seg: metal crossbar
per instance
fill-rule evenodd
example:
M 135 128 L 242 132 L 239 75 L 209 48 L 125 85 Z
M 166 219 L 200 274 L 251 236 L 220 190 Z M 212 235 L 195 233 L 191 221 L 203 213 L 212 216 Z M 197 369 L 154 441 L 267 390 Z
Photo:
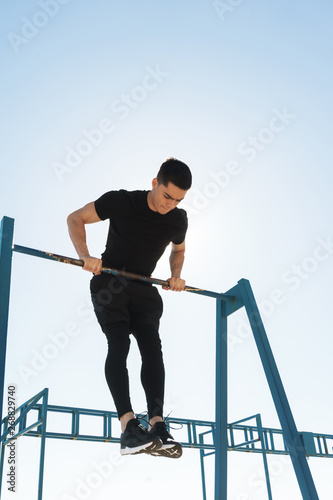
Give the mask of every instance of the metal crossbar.
M 85 264 L 82 260 L 64 256 L 48 252 L 38 250 L 18 245 L 14 245 L 13 250 L 15 252 L 26 254 L 32 256 L 55 261 L 81 267 Z M 130 279 L 163 286 L 169 286 L 169 282 L 167 281 L 152 277 L 149 277 L 125 271 L 109 268 L 102 267 L 101 271 L 110 274 Z M 225 301 L 234 301 L 235 297 L 231 295 L 211 291 L 186 285 L 184 291 L 195 293 L 200 295 L 204 295 Z
M 82 408 L 47 404 L 47 397 L 42 404 L 38 402 L 49 393 L 46 387 L 45 389 L 15 410 L 19 415 L 14 424 L 19 427 L 19 431 L 8 438 L 9 430 L 8 424 L 9 414 L 2 421 L 3 431 L 1 437 L 1 443 L 5 445 L 23 435 L 41 437 L 42 433 L 42 427 L 46 421 L 42 416 L 46 409 L 48 423 L 44 435 L 49 438 L 84 441 L 119 443 L 120 439 L 114 431 L 115 423 L 117 427 L 119 422 L 117 413 L 113 411 Z M 259 414 L 228 424 L 228 451 L 262 453 L 263 448 L 267 454 L 289 455 L 286 444 L 283 438 L 283 430 L 261 426 L 260 413 Z M 215 422 L 211 421 L 170 417 L 166 417 L 167 426 L 177 425 L 182 433 L 181 443 L 186 448 L 206 450 L 205 457 L 215 453 Z M 333 458 L 333 435 L 320 433 L 300 432 L 300 436 L 307 435 L 308 444 L 306 452 L 307 457 L 320 457 Z M 67 424 L 68 430 L 56 431 L 47 428 L 52 426 L 51 415 L 58 413 L 66 414 L 70 417 Z M 94 429 L 102 428 L 100 434 L 83 434 L 80 429 L 82 422 L 85 416 L 95 417 L 100 420 L 100 426 L 96 419 L 93 424 Z M 27 425 L 27 414 L 37 412 L 37 420 L 32 424 Z M 245 424 L 244 422 L 256 418 L 256 425 Z M 311 438 L 313 447 L 309 445 Z M 263 433 L 260 439 L 260 429 Z M 238 442 L 241 438 L 244 441 Z

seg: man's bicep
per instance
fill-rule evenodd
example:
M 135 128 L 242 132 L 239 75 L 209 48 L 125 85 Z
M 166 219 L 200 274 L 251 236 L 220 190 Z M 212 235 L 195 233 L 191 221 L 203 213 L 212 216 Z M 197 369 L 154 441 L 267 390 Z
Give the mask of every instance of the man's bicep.
M 90 202 L 81 208 L 73 212 L 69 217 L 77 218 L 81 219 L 84 223 L 85 224 L 89 224 L 101 221 L 101 220 L 96 211 L 94 202 Z

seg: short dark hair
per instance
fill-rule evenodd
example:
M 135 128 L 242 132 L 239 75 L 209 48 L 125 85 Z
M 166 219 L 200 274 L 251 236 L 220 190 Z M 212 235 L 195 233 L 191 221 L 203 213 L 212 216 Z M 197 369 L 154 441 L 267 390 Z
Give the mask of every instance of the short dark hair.
M 192 175 L 190 170 L 188 166 L 183 162 L 175 158 L 171 157 L 166 160 L 161 166 L 157 175 L 158 184 L 162 184 L 166 187 L 170 181 L 172 183 L 176 186 L 181 189 L 186 190 L 190 189 L 192 182 Z

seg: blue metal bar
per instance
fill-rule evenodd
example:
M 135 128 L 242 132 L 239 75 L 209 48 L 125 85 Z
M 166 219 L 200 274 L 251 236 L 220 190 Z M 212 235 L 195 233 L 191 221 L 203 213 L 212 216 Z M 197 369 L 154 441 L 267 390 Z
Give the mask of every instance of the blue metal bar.
M 200 449 L 200 458 L 201 476 L 202 484 L 203 500 L 207 500 L 206 491 L 205 471 L 204 461 L 205 453 L 204 449 Z M 199 435 L 199 442 L 202 446 L 203 444 L 203 436 L 201 435 Z
M 45 455 L 46 430 L 47 418 L 48 391 L 47 388 L 43 394 L 42 411 L 41 441 L 40 458 L 39 474 L 38 491 L 38 500 L 42 500 L 43 488 L 44 469 Z
M 249 432 L 249 429 L 247 428 L 245 428 L 244 431 L 245 440 L 247 441 L 249 440 L 248 436 Z M 249 447 L 247 444 L 246 448 L 248 449 Z
M 104 415 L 103 420 L 103 437 L 107 439 L 108 436 L 107 431 L 107 417 L 108 416 Z
M 268 449 L 269 448 L 268 435 L 266 431 L 263 431 L 263 441 L 265 449 Z
M 17 434 L 14 435 L 18 438 L 22 433 L 26 431 L 26 417 L 28 412 L 33 409 L 39 409 L 37 403 L 44 395 L 45 391 L 48 391 L 48 389 L 45 389 L 22 405 L 15 410 L 15 414 L 21 412 L 19 416 L 15 421 L 15 426 L 19 425 L 19 430 Z M 10 427 L 2 433 L 1 437 L 1 441 L 5 441 L 6 437 L 10 431 Z M 8 414 L 3 421 L 8 421 Z
M 43 423 L 42 419 L 39 419 L 39 420 L 25 428 L 18 433 L 13 437 L 11 437 L 5 440 L 3 440 L 3 444 L 6 445 L 13 441 L 19 437 L 25 435 L 42 425 Z M 35 434 L 39 436 L 41 435 L 40 432 L 36 431 L 33 431 L 37 433 Z
M 260 413 L 256 417 L 256 419 L 257 425 L 259 438 L 261 442 L 262 455 L 263 459 L 264 467 L 266 482 L 268 498 L 270 500 L 272 500 L 272 493 L 271 489 L 269 472 L 267 459 L 265 445 L 262 425 Z
M 259 353 L 277 412 L 288 448 L 301 492 L 304 500 L 319 500 L 315 486 L 306 458 L 305 450 L 299 435 L 278 370 L 260 315 L 249 281 L 242 279 L 238 283 Z
M 72 412 L 71 427 L 71 433 L 74 437 L 75 433 L 75 426 L 76 412 L 74 411 Z
M 12 257 L 12 250 L 14 227 L 14 219 L 7 217 L 2 218 L 0 230 L 0 423 L 2 420 L 2 414 L 4 395 L 5 367 L 6 363 L 7 331 L 8 333 L 8 316 L 10 292 L 11 269 Z
M 28 402 L 24 402 L 16 411 L 20 413 L 20 417 L 22 417 L 19 423 L 19 432 L 25 428 L 26 426 L 26 420 L 24 416 L 26 416 L 26 414 L 25 412 Z
M 231 447 L 234 447 L 235 442 L 234 437 L 234 432 L 233 432 L 234 430 L 232 426 L 230 428 L 230 443 Z
M 102 436 L 91 435 L 87 434 L 85 435 L 81 434 L 77 436 L 73 436 L 72 434 L 63 432 L 63 433 L 47 431 L 45 436 L 48 438 L 57 439 L 61 439 L 77 441 L 82 441 L 106 443 L 106 442 L 111 443 L 120 443 L 120 438 L 113 437 L 106 439 Z M 31 437 L 39 437 L 41 436 L 40 432 L 34 431 L 30 431 L 24 435 Z M 186 444 L 182 446 L 189 448 L 193 448 L 193 446 L 188 446 L 190 445 Z M 195 446 L 196 449 L 199 449 L 199 446 Z M 42 421 L 41 424 L 42 426 Z
M 78 434 L 79 436 L 80 430 L 80 415 L 81 415 L 78 411 L 76 415 L 75 426 L 75 438 Z
M 1 450 L 0 469 L 0 499 L 1 497 L 2 484 L 3 476 L 4 463 L 5 453 L 5 446 L 6 446 L 2 441 L 1 443 Z M 4 426 L 4 431 L 7 431 L 8 427 L 8 419 L 6 419 L 5 418 L 3 428 Z
M 227 369 L 227 317 L 225 311 L 224 302 L 217 300 L 216 303 L 216 420 L 215 443 L 215 500 L 227 500 L 227 460 L 228 438 L 227 409 L 227 390 L 228 386 L 227 379 L 228 374 Z
M 182 445 L 187 448 L 208 450 L 205 456 L 215 453 L 215 422 L 200 420 L 192 420 L 177 418 L 167 418 L 167 424 L 182 424 L 191 430 L 186 441 L 182 442 Z M 38 411 L 40 419 L 31 426 L 31 428 L 38 426 L 42 426 L 42 413 L 43 405 L 37 402 L 44 394 L 44 389 L 43 391 L 22 405 L 17 411 L 21 411 L 21 419 L 19 433 L 16 434 L 16 438 L 22 435 L 37 437 L 41 437 L 41 430 L 30 430 L 30 425 L 27 428 L 27 413 L 30 411 Z M 52 438 L 72 440 L 79 440 L 101 442 L 119 442 L 119 437 L 115 437 L 110 434 L 106 439 L 102 431 L 100 435 L 93 435 L 81 434 L 72 430 L 79 431 L 73 425 L 73 421 L 69 421 L 69 432 L 56 432 L 46 431 L 46 438 Z M 109 421 L 113 420 L 118 421 L 118 417 L 116 412 L 63 406 L 47 405 L 47 412 L 60 413 L 72 415 L 76 415 L 75 419 L 78 420 L 80 415 L 88 415 L 103 419 L 106 415 Z M 252 433 L 258 432 L 257 426 L 253 425 L 244 425 L 240 423 L 228 424 L 228 431 L 231 435 L 234 430 L 238 430 L 244 433 L 252 431 Z M 235 449 L 235 444 L 231 438 L 231 442 L 228 446 L 228 451 L 237 451 L 261 453 L 261 448 L 247 449 Z M 281 429 L 263 428 L 263 433 L 269 433 L 273 443 L 273 435 L 284 437 Z M 289 453 L 285 448 L 281 449 L 270 449 L 265 442 L 267 453 L 280 454 L 288 455 Z M 323 434 L 316 433 L 313 437 L 333 441 L 333 435 Z M 333 453 L 326 452 L 328 454 L 315 453 L 310 456 L 333 458 Z M 210 434 L 213 436 L 213 444 L 203 442 L 203 437 Z M 195 426 L 198 437 L 198 442 L 194 443 L 192 431 Z M 5 427 L 8 423 L 8 415 L 2 422 Z M 248 417 L 237 422 L 243 422 L 255 417 Z M 209 429 L 202 432 L 198 429 Z M 5 431 L 2 437 L 5 438 Z
M 275 449 L 275 445 L 274 440 L 273 433 L 272 431 L 268 431 L 269 436 L 270 438 L 269 442 L 270 442 L 271 449 L 273 450 Z M 269 445 L 267 441 L 267 448 L 269 448 Z
M 242 443 L 234 445 L 233 448 L 233 449 L 237 450 L 236 449 L 246 446 L 248 448 L 250 444 L 252 444 L 256 443 L 260 441 L 260 437 L 256 438 L 250 436 L 250 439 L 248 440 L 246 440 Z M 253 449 L 254 449 L 253 445 L 252 448 Z
M 250 428 L 249 432 L 250 434 L 250 438 L 251 442 L 248 444 L 251 444 L 251 448 L 253 449 L 255 447 L 253 443 L 256 442 L 257 442 L 258 439 L 256 438 L 254 438 L 254 434 L 252 429 Z M 252 441 L 252 445 L 251 443 Z
M 108 414 L 108 440 L 110 440 L 112 435 L 112 419 L 110 414 Z
M 256 413 L 255 415 L 253 415 L 249 417 L 244 418 L 231 423 L 232 424 L 228 424 L 231 426 L 236 428 L 238 425 L 239 424 L 249 420 L 254 419 L 258 416 L 257 415 Z
M 323 443 L 325 451 L 325 453 L 328 453 L 328 449 L 327 444 L 325 439 L 323 439 Z
M 193 440 L 193 444 L 197 444 L 197 440 L 196 425 L 193 425 L 192 423 L 192 430 Z
M 187 437 L 188 443 L 193 443 L 192 430 L 191 421 L 187 421 L 189 422 L 185 422 L 184 426 L 186 426 L 187 432 Z M 143 426 L 144 424 L 146 422 L 143 422 Z
M 227 301 L 225 304 L 224 313 L 225 317 L 227 317 L 243 307 L 244 305 L 243 299 L 240 292 L 238 285 L 235 285 L 235 286 L 228 290 L 225 295 L 233 297 L 233 301 Z

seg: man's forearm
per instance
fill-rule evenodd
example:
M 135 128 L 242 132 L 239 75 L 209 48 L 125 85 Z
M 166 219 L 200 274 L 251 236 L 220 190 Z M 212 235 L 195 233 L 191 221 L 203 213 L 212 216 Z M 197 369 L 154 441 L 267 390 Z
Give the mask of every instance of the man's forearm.
M 77 253 L 80 258 L 84 256 L 88 256 L 89 252 L 86 241 L 86 234 L 85 225 L 83 221 L 77 217 L 69 216 L 67 220 L 69 234 L 72 242 Z
M 174 277 L 179 278 L 181 274 L 181 272 L 184 262 L 185 252 L 183 251 L 179 251 L 175 252 L 171 252 L 170 257 L 170 262 L 171 276 Z

